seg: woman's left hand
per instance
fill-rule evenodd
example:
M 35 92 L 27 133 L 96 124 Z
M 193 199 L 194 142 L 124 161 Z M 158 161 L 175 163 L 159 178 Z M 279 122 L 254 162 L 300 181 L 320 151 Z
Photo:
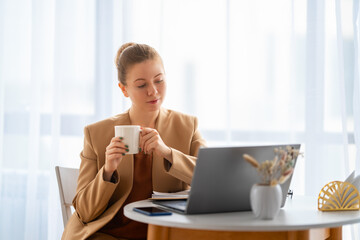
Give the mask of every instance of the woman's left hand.
M 141 132 L 140 135 L 140 143 L 139 145 L 142 150 L 147 154 L 154 152 L 158 155 L 161 156 L 166 159 L 171 161 L 171 148 L 169 147 L 164 143 L 156 129 L 148 128 L 143 127 Z

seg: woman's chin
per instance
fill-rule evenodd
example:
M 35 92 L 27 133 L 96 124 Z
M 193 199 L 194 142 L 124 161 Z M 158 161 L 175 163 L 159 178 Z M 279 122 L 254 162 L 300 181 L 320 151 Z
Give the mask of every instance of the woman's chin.
M 155 105 L 151 105 L 146 107 L 146 111 L 153 112 L 157 111 L 161 108 L 161 104 L 153 104 Z

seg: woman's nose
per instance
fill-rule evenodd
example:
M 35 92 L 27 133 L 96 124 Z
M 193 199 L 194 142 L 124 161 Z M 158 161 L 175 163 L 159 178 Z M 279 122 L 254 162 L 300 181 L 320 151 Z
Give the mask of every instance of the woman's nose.
M 154 95 L 158 92 L 156 86 L 154 84 L 150 84 L 148 88 L 148 94 L 149 96 Z

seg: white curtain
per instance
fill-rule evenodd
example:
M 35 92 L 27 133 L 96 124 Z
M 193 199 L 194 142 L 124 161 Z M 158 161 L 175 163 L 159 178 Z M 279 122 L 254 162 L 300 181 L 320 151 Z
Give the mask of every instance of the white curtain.
M 156 48 L 163 57 L 168 81 L 166 107 L 198 116 L 202 133 L 210 146 L 265 144 L 298 142 L 302 144 L 305 157 L 299 160 L 293 178 L 292 189 L 295 195 L 307 195 L 316 196 L 325 184 L 334 180 L 342 180 L 354 169 L 360 174 L 360 151 L 359 4 L 359 0 L 243 0 L 112 0 L 0 0 L 0 239 L 59 239 L 63 230 L 54 166 L 79 167 L 83 138 L 82 130 L 85 125 L 121 112 L 130 106 L 117 87 L 116 72 L 113 62 L 117 48 L 124 42 L 132 41 L 146 43 Z M 344 240 L 359 236 L 358 228 L 345 227 Z
M 354 79 L 353 101 L 354 122 L 358 124 L 354 124 L 354 141 L 356 148 L 355 168 L 358 174 L 360 171 L 360 70 L 360 39 L 360 7 L 359 0 L 353 0 L 353 17 L 352 15 L 354 45 L 354 76 L 353 81 Z M 352 229 L 353 236 L 357 236 L 357 239 L 360 239 L 360 224 L 356 224 Z
M 356 123 L 360 123 L 360 51 L 360 5 L 358 0 L 354 0 L 353 4 L 354 12 L 353 18 L 354 36 L 354 45 L 355 49 L 354 62 L 354 95 L 353 100 L 354 118 Z M 355 129 L 354 133 L 354 137 L 356 146 L 356 171 L 360 172 L 360 124 L 355 124 L 354 129 Z

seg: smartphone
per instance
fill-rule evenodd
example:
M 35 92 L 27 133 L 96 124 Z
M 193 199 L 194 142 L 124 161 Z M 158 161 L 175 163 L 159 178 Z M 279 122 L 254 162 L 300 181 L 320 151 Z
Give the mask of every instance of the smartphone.
M 170 215 L 173 213 L 154 207 L 139 207 L 137 208 L 133 208 L 133 212 L 134 211 L 150 216 L 159 216 Z

